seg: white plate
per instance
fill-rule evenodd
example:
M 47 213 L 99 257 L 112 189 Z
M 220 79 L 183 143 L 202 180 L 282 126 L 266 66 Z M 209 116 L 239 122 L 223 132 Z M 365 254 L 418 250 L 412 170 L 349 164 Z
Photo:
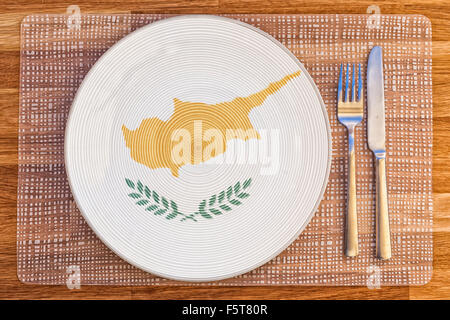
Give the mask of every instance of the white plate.
M 86 76 L 74 100 L 66 130 L 65 151 L 67 173 L 75 200 L 88 223 L 105 244 L 121 257 L 137 267 L 162 277 L 187 281 L 209 281 L 227 278 L 247 272 L 269 261 L 295 240 L 308 223 L 319 205 L 327 183 L 331 158 L 330 129 L 325 107 L 317 89 L 304 67 L 284 46 L 267 34 L 247 24 L 216 16 L 194 15 L 166 19 L 141 28 L 121 40 L 103 55 Z M 207 138 L 208 128 L 240 128 L 249 129 L 249 139 L 227 139 L 221 154 L 219 144 L 197 142 Z M 188 141 L 187 133 L 193 133 L 200 151 L 191 165 L 188 149 L 177 141 Z M 182 127 L 187 129 L 172 142 L 167 135 Z M 258 92 L 262 94 L 228 103 L 239 97 L 247 97 Z M 173 154 L 187 157 L 176 160 Z M 210 153 L 214 146 L 217 153 Z M 231 197 L 227 197 L 231 185 Z

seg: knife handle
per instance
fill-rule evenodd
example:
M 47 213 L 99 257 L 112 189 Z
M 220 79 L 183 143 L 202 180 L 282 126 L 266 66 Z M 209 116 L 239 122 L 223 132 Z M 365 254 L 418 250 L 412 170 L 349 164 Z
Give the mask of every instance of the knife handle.
M 388 200 L 386 174 L 385 155 L 380 156 L 376 154 L 376 243 L 377 257 L 383 260 L 391 259 L 391 252 L 390 229 L 389 223 Z
M 346 237 L 346 245 L 345 252 L 346 256 L 350 257 L 354 257 L 358 255 L 358 237 L 357 214 L 356 189 L 356 161 L 355 156 L 354 137 L 354 133 L 353 129 L 349 129 L 349 160 L 348 183 L 348 196 L 347 209 L 345 237 Z

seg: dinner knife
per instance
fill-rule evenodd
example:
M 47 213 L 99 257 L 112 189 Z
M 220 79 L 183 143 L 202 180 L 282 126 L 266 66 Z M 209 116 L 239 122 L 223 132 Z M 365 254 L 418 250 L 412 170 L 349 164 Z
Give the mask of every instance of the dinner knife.
M 384 92 L 382 48 L 376 45 L 371 51 L 369 56 L 367 74 L 367 89 L 368 121 L 367 125 L 368 131 L 368 145 L 374 154 L 376 163 L 376 249 L 378 258 L 385 260 L 391 258 L 391 248 L 389 218 L 388 200 L 386 174 L 386 159 L 385 136 L 385 115 Z

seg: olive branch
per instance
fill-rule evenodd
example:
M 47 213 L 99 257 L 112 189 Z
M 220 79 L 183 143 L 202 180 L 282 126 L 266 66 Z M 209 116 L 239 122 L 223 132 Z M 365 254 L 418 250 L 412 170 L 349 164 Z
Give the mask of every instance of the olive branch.
M 159 195 L 156 191 L 151 190 L 139 180 L 136 183 L 125 177 L 126 185 L 134 191 L 127 195 L 135 201 L 136 205 L 144 207 L 146 211 L 152 212 L 158 216 L 164 216 L 169 220 L 179 217 L 180 221 L 191 220 L 197 222 L 199 216 L 209 220 L 216 215 L 221 215 L 225 212 L 230 211 L 236 206 L 240 206 L 243 200 L 251 195 L 245 191 L 250 187 L 252 179 L 250 178 L 246 180 L 242 183 L 238 182 L 217 194 L 210 196 L 208 200 L 201 201 L 196 212 L 191 214 L 185 214 L 179 211 L 176 202 Z
M 198 210 L 193 215 L 199 215 L 207 219 L 211 219 L 215 215 L 221 215 L 225 212 L 233 210 L 233 206 L 238 206 L 242 204 L 241 200 L 249 197 L 251 195 L 244 191 L 250 186 L 252 180 L 249 178 L 243 182 L 242 187 L 240 182 L 238 182 L 233 186 L 229 186 L 226 190 L 222 190 L 220 193 L 212 195 L 208 200 L 203 200 L 198 206 Z
M 165 215 L 166 219 L 171 220 L 178 216 L 182 216 L 184 220 L 191 219 L 197 221 L 194 217 L 189 217 L 182 213 L 178 211 L 178 206 L 175 201 L 171 200 L 159 195 L 156 191 L 151 190 L 139 180 L 135 183 L 131 180 L 126 178 L 125 180 L 127 184 L 134 192 L 127 195 L 136 201 L 136 205 L 141 206 L 146 206 L 145 210 L 155 213 L 153 214 L 159 216 Z

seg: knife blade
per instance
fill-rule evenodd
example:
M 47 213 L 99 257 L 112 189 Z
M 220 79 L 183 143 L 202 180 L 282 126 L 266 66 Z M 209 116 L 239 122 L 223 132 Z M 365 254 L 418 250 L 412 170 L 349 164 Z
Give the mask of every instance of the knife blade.
M 368 144 L 375 156 L 376 162 L 376 244 L 377 256 L 381 259 L 385 260 L 391 258 L 391 248 L 389 218 L 388 198 L 386 174 L 385 122 L 384 88 L 383 71 L 383 60 L 381 47 L 375 46 L 371 51 L 368 62 L 367 77 L 367 89 L 368 121 L 367 125 L 368 135 Z
M 382 57 L 382 50 L 378 45 L 371 50 L 369 57 L 367 75 L 367 88 L 368 120 L 367 126 L 368 130 L 368 144 L 370 149 L 375 153 L 385 153 L 385 116 L 384 93 L 383 64 Z

